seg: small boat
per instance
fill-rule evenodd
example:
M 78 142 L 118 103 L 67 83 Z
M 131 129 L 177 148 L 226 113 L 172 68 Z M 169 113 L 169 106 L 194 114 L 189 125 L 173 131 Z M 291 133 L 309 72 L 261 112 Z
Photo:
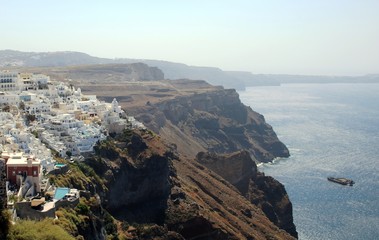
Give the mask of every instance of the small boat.
M 343 185 L 348 185 L 353 186 L 353 185 L 355 182 L 353 180 L 345 178 L 340 178 L 328 177 L 327 179 L 332 182 L 333 182 Z

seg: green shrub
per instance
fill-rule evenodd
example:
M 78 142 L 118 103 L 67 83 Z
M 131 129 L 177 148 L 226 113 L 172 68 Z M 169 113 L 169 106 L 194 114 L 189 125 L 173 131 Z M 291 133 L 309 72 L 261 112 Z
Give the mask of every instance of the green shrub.
M 10 218 L 9 214 L 7 210 L 1 210 L 0 213 L 0 239 L 5 239 L 8 234 L 9 230 L 11 226 L 10 222 Z
M 90 222 L 90 219 L 88 215 L 83 215 L 78 213 L 75 207 L 75 210 L 70 208 L 58 208 L 60 209 L 56 211 L 57 218 L 59 219 L 55 222 L 59 225 L 72 235 L 75 236 L 79 235 L 79 232 L 84 230 L 89 228 L 88 227 Z
M 104 227 L 108 235 L 112 235 L 117 236 L 117 226 L 114 222 L 114 220 L 112 216 L 107 212 L 105 212 L 104 215 Z
M 76 206 L 75 210 L 80 214 L 86 215 L 89 214 L 90 209 L 89 206 L 88 206 L 85 204 L 81 202 Z
M 18 222 L 10 228 L 10 232 L 8 236 L 8 240 L 28 240 L 32 239 L 45 240 L 75 240 L 75 238 L 68 233 L 62 228 L 59 226 L 54 224 L 54 219 L 44 219 L 46 220 L 39 221 L 23 220 Z

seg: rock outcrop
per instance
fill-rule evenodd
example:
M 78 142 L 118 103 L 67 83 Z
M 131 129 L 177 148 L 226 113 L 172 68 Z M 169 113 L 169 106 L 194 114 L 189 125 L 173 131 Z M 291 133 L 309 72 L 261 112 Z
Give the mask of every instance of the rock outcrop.
M 197 154 L 196 159 L 201 164 L 218 174 L 238 189 L 244 197 L 248 193 L 249 189 L 249 185 L 252 178 L 256 177 L 257 173 L 257 167 L 247 151 L 241 151 L 230 154 L 224 155 L 218 155 L 213 153 L 209 153 L 201 152 Z
M 103 206 L 117 218 L 133 222 L 150 222 L 162 223 L 167 199 L 169 195 L 171 187 L 169 180 L 170 174 L 175 174 L 170 162 L 169 158 L 164 155 L 164 152 L 158 151 L 147 145 L 147 138 L 155 138 L 147 132 L 139 132 L 126 131 L 113 139 L 107 140 L 95 147 L 98 157 L 87 159 L 87 164 L 93 168 L 101 178 L 106 181 L 107 191 L 103 192 Z M 153 144 L 161 144 L 158 142 Z
M 273 178 L 269 176 L 265 176 L 264 173 L 258 173 L 255 177 L 253 177 L 249 184 L 249 190 L 246 196 L 251 202 L 261 208 L 268 218 L 276 225 L 280 228 L 285 230 L 293 236 L 297 238 L 298 234 L 296 230 L 296 227 L 293 222 L 293 213 L 292 204 L 286 191 L 283 185 L 279 182 Z
M 260 209 L 237 192 L 239 191 L 224 179 L 193 159 L 187 158 L 176 153 L 174 145 L 164 144 L 161 138 L 149 131 L 139 131 L 127 132 L 101 143 L 96 148 L 97 156 L 86 160 L 87 164 L 92 167 L 98 176 L 105 181 L 106 188 L 98 193 L 101 197 L 103 203 L 102 206 L 114 216 L 119 222 L 138 223 L 140 227 L 136 230 L 136 234 L 142 239 L 156 238 L 164 239 L 293 239 L 290 235 L 273 224 Z M 244 167 L 254 166 L 250 164 Z
M 146 105 L 127 109 L 148 127 L 166 139 L 176 144 L 179 151 L 193 157 L 200 151 L 206 151 L 218 153 L 229 153 L 245 149 L 253 156 L 255 161 L 266 162 L 271 161 L 277 157 L 289 157 L 289 152 L 285 145 L 279 141 L 275 133 L 270 125 L 266 123 L 263 116 L 242 104 L 236 91 L 232 89 L 226 89 L 214 88 L 213 90 L 181 96 Z
M 292 205 L 283 185 L 273 178 L 265 175 L 257 170 L 257 167 L 255 163 L 251 158 L 249 153 L 245 151 L 242 151 L 226 155 L 217 155 L 215 154 L 202 152 L 198 154 L 196 160 L 222 177 L 235 186 L 240 192 L 244 196 L 253 204 L 261 208 L 268 218 L 280 228 L 285 230 L 293 236 L 297 238 L 298 235 L 293 220 L 292 209 Z

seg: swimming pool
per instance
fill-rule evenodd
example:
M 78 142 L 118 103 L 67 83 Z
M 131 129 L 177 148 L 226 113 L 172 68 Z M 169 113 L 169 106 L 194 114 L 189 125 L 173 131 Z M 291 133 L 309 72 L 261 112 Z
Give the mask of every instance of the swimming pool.
M 57 188 L 54 195 L 54 199 L 59 200 L 63 198 L 68 192 L 69 194 L 70 189 L 68 188 Z
M 58 163 L 60 164 L 55 164 L 55 167 L 61 168 L 67 165 L 65 164 L 64 164 Z

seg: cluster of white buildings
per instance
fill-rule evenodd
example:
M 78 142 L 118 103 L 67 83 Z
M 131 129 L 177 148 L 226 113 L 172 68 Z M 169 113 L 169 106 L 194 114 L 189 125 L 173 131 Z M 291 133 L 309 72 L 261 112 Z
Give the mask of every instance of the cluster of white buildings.
M 28 178 L 27 191 L 32 194 L 41 191 L 42 172 L 48 172 L 54 169 L 56 165 L 53 156 L 54 152 L 61 157 L 80 156 L 93 152 L 93 147 L 110 133 L 120 133 L 126 128 L 144 128 L 143 124 L 137 121 L 122 110 L 115 98 L 110 104 L 98 100 L 95 95 L 88 95 L 82 94 L 81 90 L 60 82 L 51 81 L 47 75 L 1 71 L 0 76 L 0 148 L 1 156 L 0 161 L 6 170 L 8 184 L 13 185 L 24 186 Z
M 76 89 L 61 82 L 52 82 L 48 76 L 40 74 L 19 73 L 2 71 L 0 75 L 0 107 L 4 111 L 0 113 L 0 121 L 2 125 L 0 129 L 0 150 L 17 150 L 17 146 L 26 153 L 36 154 L 45 151 L 36 148 L 41 141 L 54 151 L 58 152 L 61 157 L 69 155 L 80 155 L 92 152 L 95 144 L 106 137 L 108 133 L 120 132 L 127 127 L 136 127 L 143 128 L 144 126 L 132 117 L 128 117 L 115 99 L 110 104 L 98 100 L 95 95 L 83 95 L 80 88 Z

